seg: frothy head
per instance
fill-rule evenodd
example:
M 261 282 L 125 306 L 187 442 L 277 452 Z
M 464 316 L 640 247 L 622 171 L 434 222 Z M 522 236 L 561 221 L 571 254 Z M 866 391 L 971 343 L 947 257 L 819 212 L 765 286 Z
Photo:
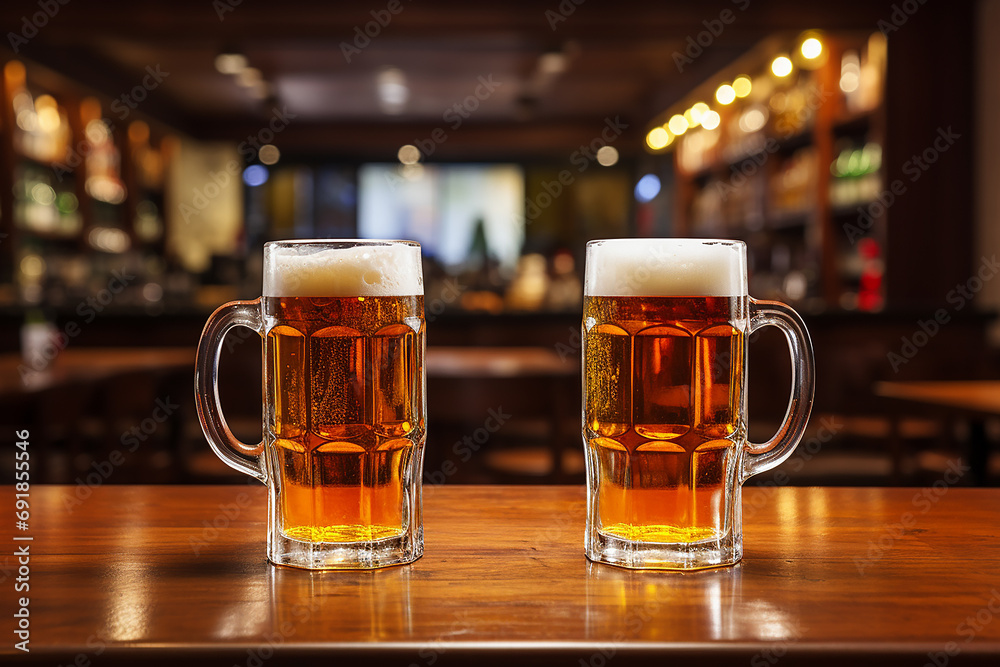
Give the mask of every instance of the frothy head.
M 419 244 L 393 242 L 374 242 L 357 245 L 357 241 L 344 241 L 342 247 L 338 247 L 338 242 L 269 243 L 265 245 L 263 288 L 263 296 L 307 297 L 400 296 L 424 295 Z
M 591 296 L 741 296 L 746 294 L 746 245 L 738 241 L 665 238 L 594 240 L 588 243 L 585 274 L 585 294 Z

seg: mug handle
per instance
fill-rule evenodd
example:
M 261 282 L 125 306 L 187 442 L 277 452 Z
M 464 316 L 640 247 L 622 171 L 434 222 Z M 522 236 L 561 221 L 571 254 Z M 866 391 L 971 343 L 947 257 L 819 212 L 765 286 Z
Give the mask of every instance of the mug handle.
M 249 445 L 238 440 L 231 431 L 223 415 L 219 398 L 218 383 L 219 356 L 226 334 L 233 328 L 240 326 L 250 328 L 263 336 L 263 320 L 261 312 L 261 299 L 250 301 L 235 301 L 224 304 L 214 311 L 203 329 L 197 351 L 195 373 L 195 401 L 202 429 L 212 449 L 223 462 L 236 470 L 266 483 L 267 478 L 262 461 L 264 446 L 263 440 L 255 445 Z
M 777 301 L 757 300 L 749 297 L 750 321 L 750 334 L 766 326 L 777 326 L 785 335 L 791 357 L 791 394 L 783 423 L 771 439 L 764 443 L 758 444 L 747 441 L 745 445 L 746 454 L 742 468 L 741 484 L 750 477 L 776 467 L 791 455 L 804 433 L 812 408 L 814 393 L 814 356 L 810 336 L 799 314 L 787 305 Z

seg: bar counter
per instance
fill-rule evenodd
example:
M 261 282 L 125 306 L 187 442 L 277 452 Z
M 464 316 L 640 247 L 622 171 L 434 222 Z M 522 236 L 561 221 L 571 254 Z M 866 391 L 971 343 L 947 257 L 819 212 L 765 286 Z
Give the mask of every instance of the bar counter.
M 657 664 L 841 665 L 846 664 L 997 664 L 1000 654 L 1000 540 L 1000 489 L 953 488 L 944 480 L 934 488 L 745 488 L 745 556 L 736 567 L 688 573 L 631 571 L 587 562 L 584 556 L 585 489 L 579 487 L 425 486 L 425 556 L 412 565 L 365 572 L 310 572 L 272 566 L 265 561 L 266 492 L 263 486 L 32 486 L 29 530 L 16 530 L 12 519 L 4 529 L 7 555 L 29 544 L 30 593 L 13 593 L 17 558 L 0 557 L 6 631 L 0 661 L 71 665 L 226 665 L 379 664 L 426 666 L 448 664 Z M 14 649 L 12 614 L 22 595 L 30 595 L 30 654 Z M 12 506 L 15 489 L 7 485 L 2 492 Z

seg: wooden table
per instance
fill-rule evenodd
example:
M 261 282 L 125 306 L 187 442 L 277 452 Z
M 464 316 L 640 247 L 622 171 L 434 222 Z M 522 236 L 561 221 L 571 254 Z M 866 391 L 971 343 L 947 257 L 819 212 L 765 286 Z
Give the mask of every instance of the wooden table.
M 874 388 L 876 395 L 919 406 L 923 409 L 929 409 L 950 418 L 965 419 L 969 425 L 968 445 L 970 461 L 976 481 L 984 483 L 987 475 L 990 445 L 985 426 L 985 418 L 1000 416 L 1000 381 L 914 381 L 910 382 L 877 382 Z
M 32 487 L 31 500 L 30 545 L 30 654 L 17 653 L 14 658 L 49 664 L 139 665 L 384 664 L 425 667 L 444 664 L 676 665 L 680 664 L 823 665 L 888 664 L 924 665 L 928 652 L 960 650 L 960 664 L 996 664 L 1000 657 L 1000 540 L 1000 490 L 953 488 L 923 503 L 920 489 L 811 488 L 746 489 L 745 560 L 735 567 L 691 573 L 640 572 L 589 563 L 582 553 L 585 490 L 579 487 L 430 487 L 425 489 L 426 556 L 412 565 L 369 572 L 311 572 L 271 566 L 264 559 L 266 495 L 262 485 L 228 487 L 102 486 L 77 504 L 77 487 Z M 11 664 L 14 558 L 8 555 L 4 565 L 2 664 Z M 13 520 L 8 516 L 0 536 L 12 553 Z M 0 487 L 5 500 L 14 497 L 12 487 Z
M 100 381 L 122 374 L 137 371 L 167 371 L 194 367 L 195 348 L 180 347 L 172 348 L 77 348 L 69 347 L 56 355 L 48 369 L 41 371 L 34 370 L 23 362 L 20 354 L 8 353 L 0 355 L 0 396 L 34 393 L 60 385 Z

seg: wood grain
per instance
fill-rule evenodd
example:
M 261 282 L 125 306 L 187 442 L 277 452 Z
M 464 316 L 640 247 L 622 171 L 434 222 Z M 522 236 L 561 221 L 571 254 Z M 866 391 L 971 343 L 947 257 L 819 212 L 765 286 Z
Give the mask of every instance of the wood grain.
M 589 563 L 583 555 L 584 489 L 577 487 L 425 487 L 425 557 L 411 565 L 369 572 L 309 572 L 271 566 L 264 558 L 266 494 L 262 485 L 225 487 L 103 486 L 88 493 L 74 486 L 32 488 L 31 654 L 14 654 L 11 641 L 12 573 L 3 585 L 4 665 L 15 659 L 70 665 L 79 654 L 96 664 L 174 664 L 178 661 L 218 665 L 296 664 L 312 659 L 407 665 L 534 663 L 585 665 L 671 664 L 672 660 L 698 660 L 702 664 L 871 664 L 900 661 L 919 666 L 954 642 L 964 664 L 995 664 L 1000 654 L 1000 544 L 995 537 L 1000 511 L 1000 490 L 946 488 L 941 496 L 918 489 L 746 488 L 745 558 L 737 567 L 691 573 L 637 572 Z M 0 538 L 11 545 L 11 528 L 3 527 Z M 5 498 L 13 498 L 12 487 L 0 487 Z

